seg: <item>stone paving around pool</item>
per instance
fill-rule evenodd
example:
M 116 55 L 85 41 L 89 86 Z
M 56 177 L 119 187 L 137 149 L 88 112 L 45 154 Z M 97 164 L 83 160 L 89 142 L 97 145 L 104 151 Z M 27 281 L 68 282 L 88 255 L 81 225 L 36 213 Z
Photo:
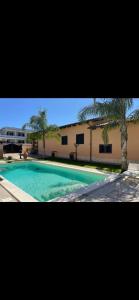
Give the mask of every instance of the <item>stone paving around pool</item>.
M 139 179 L 137 179 L 130 177 L 126 176 L 124 177 L 119 179 L 114 182 L 108 184 L 102 188 L 99 189 L 94 191 L 94 192 L 87 195 L 76 200 L 75 202 L 139 202 Z
M 0 184 L 0 202 L 18 202 L 13 196 L 12 197 L 10 193 L 8 193 Z

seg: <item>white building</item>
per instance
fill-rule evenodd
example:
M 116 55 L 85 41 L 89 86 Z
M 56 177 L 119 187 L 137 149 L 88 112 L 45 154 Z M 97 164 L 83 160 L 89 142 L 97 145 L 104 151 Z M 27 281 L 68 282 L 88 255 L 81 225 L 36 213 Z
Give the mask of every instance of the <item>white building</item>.
M 8 150 L 8 152 L 12 151 L 10 152 L 18 151 L 18 150 L 22 145 L 23 144 L 27 143 L 27 135 L 32 131 L 27 130 L 23 130 L 18 128 L 10 127 L 4 127 L 0 129 L 0 144 L 3 144 L 3 147 L 7 153 Z
M 0 142 L 3 143 L 26 143 L 27 141 L 27 134 L 30 132 L 27 130 L 23 130 L 18 128 L 10 127 L 4 127 L 0 129 Z

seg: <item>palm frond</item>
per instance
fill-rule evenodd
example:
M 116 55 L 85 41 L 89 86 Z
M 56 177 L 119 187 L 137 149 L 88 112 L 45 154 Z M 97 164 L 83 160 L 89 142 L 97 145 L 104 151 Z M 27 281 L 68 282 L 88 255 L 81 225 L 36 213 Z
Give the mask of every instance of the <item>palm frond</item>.
M 85 120 L 88 116 L 93 115 L 95 117 L 106 118 L 104 119 L 110 120 L 114 120 L 118 118 L 119 118 L 119 111 L 115 109 L 115 104 L 114 100 L 113 102 L 109 100 L 105 100 L 103 103 L 97 102 L 94 103 L 94 104 L 84 107 L 79 113 L 79 120 L 81 121 Z
M 40 138 L 40 134 L 37 132 L 30 132 L 32 133 L 28 133 L 28 139 L 33 140 L 41 139 Z
M 79 113 L 78 116 L 79 121 L 81 122 L 85 120 L 86 120 L 87 117 L 91 115 L 95 115 L 95 105 L 90 104 L 92 105 L 84 107 Z
M 60 135 L 61 137 L 59 128 L 55 125 L 49 125 L 48 127 L 47 125 L 47 130 L 45 132 L 47 138 L 49 139 L 53 138 L 59 141 L 60 139 Z
M 102 133 L 102 138 L 105 145 L 109 143 L 109 136 L 108 134 L 110 130 L 114 129 L 119 127 L 120 125 L 119 121 L 117 120 L 118 121 L 113 121 L 108 123 L 101 128 L 103 128 Z
M 24 130 L 28 127 L 28 123 L 27 123 L 22 126 L 22 130 Z
M 125 106 L 126 112 L 133 107 L 133 98 L 124 98 L 126 99 L 122 101 L 125 101 Z M 123 98 L 122 97 L 122 99 L 123 99 Z
M 102 131 L 102 138 L 105 145 L 107 145 L 109 142 L 108 129 L 108 128 L 106 125 Z
M 135 123 L 139 122 L 139 109 L 134 110 L 128 117 L 127 120 L 131 121 Z
M 133 99 L 131 98 L 107 98 L 109 99 L 104 98 L 103 102 L 99 100 L 97 101 L 95 97 L 93 104 L 90 105 L 83 108 L 79 113 L 79 120 L 81 121 L 86 120 L 87 117 L 91 115 L 94 116 L 104 118 L 108 120 L 115 120 L 123 118 L 123 116 L 126 116 L 126 114 L 133 104 Z

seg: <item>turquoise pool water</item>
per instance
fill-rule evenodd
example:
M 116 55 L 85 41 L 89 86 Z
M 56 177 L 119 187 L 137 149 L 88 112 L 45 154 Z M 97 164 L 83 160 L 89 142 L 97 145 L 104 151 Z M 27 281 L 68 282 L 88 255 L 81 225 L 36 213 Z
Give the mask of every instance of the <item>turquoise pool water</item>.
M 77 190 L 82 187 L 84 187 L 97 182 L 102 181 L 107 177 L 103 175 L 75 170 L 61 167 L 47 165 L 39 163 L 31 162 L 24 162 L 22 163 L 16 163 L 6 164 L 0 165 L 0 175 L 1 175 L 32 196 L 39 201 L 46 201 L 51 200 L 57 197 L 64 196 L 72 192 Z

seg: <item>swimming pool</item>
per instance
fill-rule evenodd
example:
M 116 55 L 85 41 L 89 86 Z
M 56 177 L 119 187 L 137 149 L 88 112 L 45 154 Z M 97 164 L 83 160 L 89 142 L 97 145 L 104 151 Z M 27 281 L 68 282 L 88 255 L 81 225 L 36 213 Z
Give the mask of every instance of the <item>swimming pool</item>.
M 74 192 L 83 187 L 89 186 L 90 184 L 99 182 L 104 180 L 107 177 L 104 175 L 88 172 L 62 167 L 51 165 L 42 164 L 37 162 L 23 162 L 21 163 L 16 163 L 6 164 L 0 165 L 0 174 L 5 178 L 39 201 L 46 202 L 53 199 L 58 197 L 62 197 L 70 193 Z

